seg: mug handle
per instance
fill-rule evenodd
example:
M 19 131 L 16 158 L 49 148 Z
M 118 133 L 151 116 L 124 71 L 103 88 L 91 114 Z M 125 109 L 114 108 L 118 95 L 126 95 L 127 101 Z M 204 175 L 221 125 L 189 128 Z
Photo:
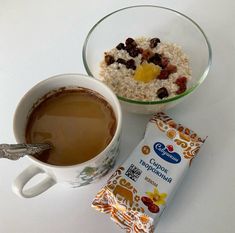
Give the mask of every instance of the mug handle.
M 18 176 L 13 183 L 12 188 L 13 192 L 19 196 L 22 197 L 26 198 L 30 198 L 38 195 L 42 193 L 51 187 L 55 184 L 56 184 L 56 181 L 43 170 L 36 166 L 32 165 L 27 168 L 20 174 Z M 40 173 L 44 173 L 48 176 L 45 178 L 39 183 L 32 187 L 25 190 L 24 187 L 30 179 L 31 179 L 38 174 L 42 174 Z

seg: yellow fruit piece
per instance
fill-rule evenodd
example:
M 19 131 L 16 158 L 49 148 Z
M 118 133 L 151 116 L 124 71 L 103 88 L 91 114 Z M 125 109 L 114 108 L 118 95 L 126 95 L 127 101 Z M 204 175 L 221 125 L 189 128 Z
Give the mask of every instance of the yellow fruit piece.
M 153 80 L 154 79 L 159 75 L 161 70 L 160 66 L 156 65 L 155 65 L 152 63 L 144 63 L 140 65 L 139 65 L 136 70 L 134 75 L 134 79 L 138 81 L 143 81 L 141 82 L 147 83 Z

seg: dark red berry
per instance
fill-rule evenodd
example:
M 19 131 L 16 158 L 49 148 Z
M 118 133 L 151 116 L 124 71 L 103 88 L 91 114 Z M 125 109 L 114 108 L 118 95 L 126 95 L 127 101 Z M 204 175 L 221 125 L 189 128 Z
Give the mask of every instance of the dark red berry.
M 169 75 L 169 72 L 167 70 L 163 69 L 162 69 L 160 73 L 157 77 L 157 79 L 161 79 L 159 80 L 163 79 L 167 79 Z
M 184 83 L 179 85 L 178 84 L 179 88 L 176 92 L 176 94 L 180 94 L 186 91 L 187 88 L 186 83 Z
M 161 87 L 163 88 L 158 89 L 157 93 L 157 97 L 161 99 L 165 98 L 169 96 L 167 89 L 165 87 Z
M 166 67 L 166 69 L 170 74 L 173 73 L 177 72 L 177 67 L 176 66 L 169 63 Z
M 107 65 L 110 65 L 115 62 L 115 60 L 113 56 L 111 55 L 105 55 L 105 61 Z
M 116 47 L 118 50 L 122 50 L 123 49 L 124 50 L 125 49 L 125 45 L 123 43 L 119 43 Z
M 124 64 L 126 64 L 126 60 L 122 59 L 123 58 L 119 58 L 115 61 L 118 63 L 126 65 Z
M 177 79 L 175 82 L 177 85 L 186 84 L 187 82 L 187 78 L 183 76 L 178 78 Z
M 152 38 L 150 41 L 150 48 L 155 48 L 156 47 L 159 42 L 160 44 L 160 39 L 158 38 Z
M 156 65 L 161 65 L 161 55 L 157 53 L 153 53 L 155 54 L 149 58 L 148 61 L 150 63 L 152 63 Z
M 186 91 L 187 87 L 187 78 L 183 76 L 178 78 L 177 79 L 175 82 L 178 86 L 179 87 L 177 91 L 176 90 L 176 94 L 180 94 Z
M 126 63 L 126 67 L 127 69 L 131 69 L 135 70 L 136 68 L 135 61 L 132 59 L 128 60 Z
M 153 213 L 158 213 L 160 209 L 157 205 L 153 204 L 148 206 L 148 210 Z
M 143 196 L 142 198 L 141 196 L 141 201 L 147 206 L 154 204 L 153 203 L 152 199 L 151 199 L 148 197 Z

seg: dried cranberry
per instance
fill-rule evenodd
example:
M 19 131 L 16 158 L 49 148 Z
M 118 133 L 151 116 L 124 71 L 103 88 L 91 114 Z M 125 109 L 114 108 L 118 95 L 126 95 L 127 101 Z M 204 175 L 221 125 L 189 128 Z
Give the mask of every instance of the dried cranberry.
M 168 65 L 169 61 L 170 60 L 166 57 L 162 57 L 161 60 L 161 65 L 159 65 L 163 68 L 164 68 Z
M 186 91 L 187 88 L 186 83 L 183 83 L 179 85 L 178 84 L 179 88 L 176 92 L 176 94 L 180 94 Z
M 178 78 L 177 79 L 175 82 L 176 84 L 180 86 L 182 84 L 186 84 L 187 82 L 187 78 L 183 76 Z
M 163 79 L 167 79 L 169 75 L 169 72 L 167 70 L 163 69 L 162 69 L 160 73 L 157 77 L 157 79 L 161 79 L 159 80 Z
M 131 38 L 127 38 L 125 42 L 126 45 L 132 45 L 130 46 L 136 47 L 137 45 L 134 39 Z
M 152 199 L 151 199 L 148 197 L 143 196 L 142 198 L 141 196 L 141 201 L 147 206 L 154 204 L 153 203 Z
M 111 55 L 105 55 L 105 61 L 107 65 L 110 65 L 115 62 L 115 60 L 113 56 Z
M 175 82 L 179 87 L 177 91 L 176 90 L 176 94 L 180 94 L 186 91 L 187 87 L 186 84 L 187 86 L 187 78 L 183 76 L 181 77 L 179 77 Z
M 139 50 L 136 48 L 132 48 L 134 49 L 130 49 L 128 52 L 131 57 L 137 57 L 139 53 Z
M 177 72 L 177 67 L 175 65 L 169 64 L 168 64 L 166 68 L 166 69 L 170 74 L 173 73 Z
M 128 60 L 126 63 L 126 67 L 127 69 L 131 69 L 135 70 L 136 68 L 135 61 L 132 59 Z
M 163 88 L 158 89 L 157 93 L 157 97 L 161 99 L 162 99 L 169 96 L 167 89 L 165 87 L 161 87 Z
M 122 59 L 123 58 L 118 58 L 116 62 L 122 64 L 126 65 L 124 64 L 126 64 L 126 60 Z
M 153 213 L 158 213 L 160 209 L 157 205 L 153 204 L 148 206 L 148 210 Z
M 124 50 L 125 49 L 125 45 L 123 43 L 119 43 L 116 47 L 118 50 L 122 50 L 123 49 Z
M 161 65 L 161 55 L 157 53 L 153 53 L 155 54 L 149 58 L 148 61 L 150 63 L 152 63 L 156 65 Z
M 150 48 L 155 48 L 156 47 L 159 42 L 160 44 L 160 39 L 158 38 L 152 38 L 150 41 Z

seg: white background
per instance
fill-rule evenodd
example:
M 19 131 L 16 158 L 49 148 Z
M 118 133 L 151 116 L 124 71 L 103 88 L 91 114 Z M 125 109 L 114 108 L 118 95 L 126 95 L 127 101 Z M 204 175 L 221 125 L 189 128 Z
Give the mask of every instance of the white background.
M 17 104 L 25 92 L 38 82 L 54 74 L 74 72 L 85 73 L 81 54 L 83 42 L 90 28 L 101 18 L 108 13 L 122 7 L 137 4 L 153 4 L 173 8 L 187 15 L 196 21 L 204 30 L 210 40 L 213 51 L 213 65 L 207 78 L 200 88 L 175 108 L 166 112 L 178 121 L 187 125 L 202 134 L 209 136 L 207 141 L 176 194 L 173 203 L 165 212 L 158 226 L 158 233 L 230 233 L 235 232 L 235 149 L 235 40 L 234 19 L 235 1 L 231 0 L 218 1 L 210 0 L 167 0 L 161 1 L 93 0 L 42 0 L 38 1 L 30 0 L 0 0 L 0 143 L 14 143 L 12 124 L 13 114 Z M 66 189 L 62 186 L 56 185 L 40 196 L 30 199 L 21 199 L 11 192 L 11 184 L 17 174 L 29 165 L 29 161 L 25 158 L 15 162 L 4 160 L 0 160 L 0 233 L 95 233 L 110 232 L 117 233 L 122 232 L 106 215 L 98 213 L 90 207 L 93 197 L 105 182 L 110 174 L 97 183 L 80 189 Z M 120 157 L 118 163 L 122 162 L 139 142 L 142 137 L 148 117 L 124 113 L 123 131 Z

